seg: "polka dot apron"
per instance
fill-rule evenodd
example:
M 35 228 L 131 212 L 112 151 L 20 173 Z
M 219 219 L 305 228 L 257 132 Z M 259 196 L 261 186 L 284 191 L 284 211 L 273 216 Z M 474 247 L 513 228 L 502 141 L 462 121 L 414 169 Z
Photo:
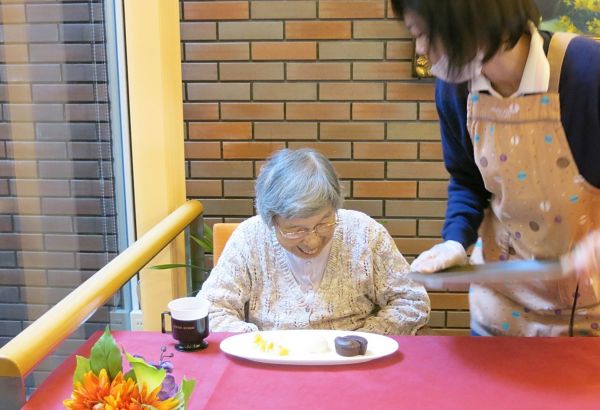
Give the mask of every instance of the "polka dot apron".
M 558 86 L 564 54 L 572 35 L 557 32 L 552 38 L 548 55 L 551 69 L 548 93 L 501 99 L 482 93 L 470 93 L 468 100 L 467 122 L 474 149 L 474 156 L 487 188 L 492 194 L 491 202 L 479 231 L 479 239 L 474 249 L 472 259 L 474 263 L 504 261 L 514 259 L 555 259 L 567 252 L 588 232 L 600 226 L 600 190 L 589 184 L 580 174 L 574 161 L 561 121 Z M 568 327 L 577 279 L 567 278 L 557 281 L 534 281 L 488 285 L 473 284 L 470 290 L 471 326 L 476 333 L 494 335 L 555 336 L 568 334 Z M 573 335 L 600 335 L 600 298 L 596 294 L 589 278 L 580 278 L 579 283 L 579 294 Z

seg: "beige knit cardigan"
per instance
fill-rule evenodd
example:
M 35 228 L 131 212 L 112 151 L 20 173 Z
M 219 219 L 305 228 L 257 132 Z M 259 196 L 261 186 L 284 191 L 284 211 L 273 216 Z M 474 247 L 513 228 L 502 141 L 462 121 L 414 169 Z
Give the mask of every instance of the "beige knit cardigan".
M 259 330 L 302 329 L 322 329 L 355 330 L 384 334 L 411 335 L 428 322 L 430 306 L 428 295 L 422 286 L 411 281 L 406 276 L 409 266 L 382 225 L 363 213 L 343 209 L 338 211 L 338 220 L 328 261 L 320 287 L 304 292 L 294 278 L 283 250 L 277 239 L 273 228 L 269 228 L 258 215 L 241 223 L 231 236 L 219 260 L 199 294 L 212 302 L 209 318 L 211 331 L 244 332 Z

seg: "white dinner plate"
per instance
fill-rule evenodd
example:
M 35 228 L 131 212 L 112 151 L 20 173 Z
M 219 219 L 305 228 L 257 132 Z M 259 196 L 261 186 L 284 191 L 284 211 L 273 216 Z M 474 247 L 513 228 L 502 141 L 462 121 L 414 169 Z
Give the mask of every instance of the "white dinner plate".
M 398 342 L 389 337 L 371 333 L 333 330 L 280 330 L 278 331 L 266 331 L 236 334 L 225 339 L 220 343 L 220 349 L 225 353 L 237 357 L 261 363 L 295 365 L 339 365 L 366 362 L 392 354 L 398 350 Z M 366 354 L 348 357 L 340 356 L 335 352 L 334 341 L 336 336 L 356 335 L 364 337 L 368 341 Z M 289 354 L 282 356 L 273 351 L 263 353 L 254 341 L 258 332 L 264 340 L 289 348 Z M 326 340 L 328 351 L 321 353 L 311 353 L 297 347 L 303 345 L 314 345 L 315 339 L 319 341 Z

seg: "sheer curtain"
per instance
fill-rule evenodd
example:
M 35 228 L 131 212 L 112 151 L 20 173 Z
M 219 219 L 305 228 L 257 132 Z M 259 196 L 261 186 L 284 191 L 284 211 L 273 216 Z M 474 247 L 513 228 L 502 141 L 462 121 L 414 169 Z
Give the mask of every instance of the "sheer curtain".
M 114 49 L 106 40 L 115 37 L 111 8 L 102 1 L 15 0 L 10 2 L 0 2 L 0 219 L 0 345 L 4 344 L 114 257 L 123 243 L 124 229 L 120 211 L 122 182 L 120 178 L 124 161 L 120 156 L 120 119 L 116 119 L 113 100 L 117 84 L 109 74 L 117 56 L 106 53 Z M 34 389 L 44 377 L 93 332 L 112 322 L 127 327 L 128 292 L 120 291 L 107 305 L 100 309 L 31 374 L 27 386 Z

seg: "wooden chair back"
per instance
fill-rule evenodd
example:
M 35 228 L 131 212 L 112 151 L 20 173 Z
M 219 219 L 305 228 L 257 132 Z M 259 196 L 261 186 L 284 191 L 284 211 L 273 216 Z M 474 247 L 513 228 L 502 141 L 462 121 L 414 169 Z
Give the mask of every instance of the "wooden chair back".
M 213 227 L 213 265 L 216 265 L 221 254 L 229 238 L 233 232 L 237 227 L 240 223 L 216 223 Z

